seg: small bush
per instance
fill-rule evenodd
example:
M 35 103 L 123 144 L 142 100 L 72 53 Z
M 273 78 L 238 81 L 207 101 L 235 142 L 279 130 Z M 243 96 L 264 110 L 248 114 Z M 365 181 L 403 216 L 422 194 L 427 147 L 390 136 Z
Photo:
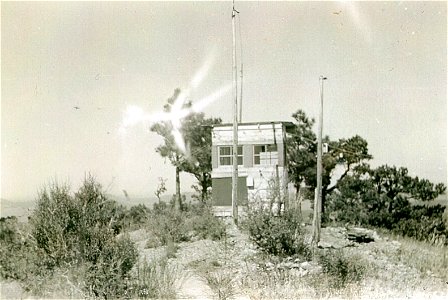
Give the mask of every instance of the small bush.
M 202 205 L 184 205 L 184 210 L 180 211 L 175 209 L 171 206 L 162 203 L 155 205 L 153 210 L 150 215 L 148 223 L 149 230 L 163 246 L 171 242 L 177 243 L 190 240 L 194 237 L 201 239 L 206 239 L 219 240 L 224 236 L 225 230 L 225 225 L 222 220 L 215 217 L 210 207 Z M 152 242 L 151 245 L 156 244 Z
M 202 276 L 205 280 L 210 288 L 215 292 L 219 300 L 232 299 L 236 294 L 235 275 L 233 272 L 222 270 L 216 271 L 207 271 L 202 274 Z
M 85 279 L 87 283 L 87 288 L 97 297 L 106 298 L 114 298 L 124 296 L 126 293 L 127 288 L 125 280 L 129 276 L 128 274 L 136 262 L 138 257 L 138 252 L 128 237 L 124 237 L 122 238 L 113 240 L 108 243 L 105 248 L 100 254 L 95 263 L 88 263 L 88 271 L 86 274 Z
M 343 288 L 349 283 L 355 282 L 359 282 L 363 277 L 366 269 L 364 265 L 362 265 L 356 257 L 345 257 L 341 251 L 334 252 L 326 251 L 327 252 L 320 253 L 318 257 L 319 263 L 322 267 L 324 273 L 330 275 L 330 283 L 332 287 L 338 289 Z
M 207 205 L 200 204 L 195 206 L 187 213 L 191 216 L 187 220 L 187 227 L 193 229 L 194 235 L 201 239 L 219 240 L 225 235 L 226 227 L 224 222 L 219 218 L 215 217 L 211 207 Z
M 151 213 L 150 218 L 148 222 L 149 231 L 159 240 L 162 245 L 166 245 L 170 242 L 181 242 L 190 240 L 188 229 L 185 225 L 186 219 L 185 213 L 176 210 L 170 207 L 165 208 L 159 208 Z
M 184 278 L 184 276 L 176 266 L 169 264 L 166 258 L 160 261 L 149 263 L 145 262 L 137 267 L 135 278 L 129 285 L 128 291 L 126 295 L 128 298 L 149 299 L 174 299 L 178 288 L 177 284 L 179 284 Z
M 136 206 L 132 206 L 129 210 L 129 216 L 132 221 L 133 224 L 140 225 L 146 223 L 149 217 L 150 210 L 147 206 L 143 204 L 140 204 Z
M 0 277 L 6 279 L 13 279 L 21 281 L 25 281 L 34 274 L 42 274 L 46 273 L 44 266 L 45 259 L 44 252 L 36 246 L 36 244 L 33 240 L 28 238 L 29 232 L 28 225 L 19 223 L 16 217 L 0 218 Z
M 294 210 L 289 210 L 278 216 L 274 215 L 267 209 L 260 208 L 255 210 L 250 211 L 244 225 L 248 230 L 252 241 L 263 251 L 272 255 L 285 256 L 291 256 L 298 255 L 308 259 L 311 257 L 311 252 L 309 248 L 304 242 L 304 230 L 301 225 L 301 218 L 299 213 Z

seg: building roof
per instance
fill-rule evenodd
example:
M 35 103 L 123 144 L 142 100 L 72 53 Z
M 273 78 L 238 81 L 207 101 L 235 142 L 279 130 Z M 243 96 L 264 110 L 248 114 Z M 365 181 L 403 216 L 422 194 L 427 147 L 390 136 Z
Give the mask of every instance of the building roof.
M 286 121 L 264 121 L 260 122 L 252 122 L 242 123 L 238 123 L 238 126 L 253 125 L 263 125 L 278 124 L 282 124 L 286 127 L 293 127 L 294 125 L 294 123 Z M 224 124 L 216 124 L 211 127 L 224 127 L 233 126 L 233 123 L 226 123 Z

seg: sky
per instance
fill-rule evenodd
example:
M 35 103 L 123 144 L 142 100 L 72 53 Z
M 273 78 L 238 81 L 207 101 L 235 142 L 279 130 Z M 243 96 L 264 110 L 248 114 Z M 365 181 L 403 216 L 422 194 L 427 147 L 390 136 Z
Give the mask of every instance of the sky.
M 197 102 L 232 83 L 232 46 L 231 1 L 211 2 L 1 2 L 1 199 L 34 199 L 41 188 L 51 182 L 69 183 L 76 190 L 87 173 L 93 174 L 109 194 L 122 195 L 125 189 L 130 197 L 153 197 L 160 177 L 167 178 L 168 194 L 175 191 L 174 168 L 154 150 L 163 140 L 149 129 L 149 122 L 140 122 L 121 130 L 127 109 L 132 106 L 150 115 L 159 112 L 176 87 L 189 91 L 189 99 Z M 319 75 L 325 76 L 323 133 L 333 139 L 348 138 L 357 134 L 368 140 L 373 166 L 385 164 L 407 167 L 411 175 L 447 184 L 447 2 L 248 2 L 236 1 L 236 32 L 238 64 L 243 63 L 243 121 L 292 121 L 291 114 L 301 108 L 311 117 L 318 118 L 319 102 Z M 232 121 L 232 94 L 227 92 L 204 108 L 205 116 L 222 118 L 225 123 Z M 191 191 L 192 177 L 183 173 L 181 180 L 182 191 Z

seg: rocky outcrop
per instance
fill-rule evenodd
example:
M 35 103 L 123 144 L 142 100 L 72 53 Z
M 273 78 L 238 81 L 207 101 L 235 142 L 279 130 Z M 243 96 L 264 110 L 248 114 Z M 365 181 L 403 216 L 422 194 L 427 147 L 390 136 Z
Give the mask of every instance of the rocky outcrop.
M 334 227 L 327 227 L 321 229 L 321 237 L 318 246 L 322 248 L 341 249 L 342 248 L 355 246 L 360 243 L 368 243 L 373 242 L 380 239 L 377 233 L 373 230 L 363 228 L 359 228 L 355 227 L 354 228 Z

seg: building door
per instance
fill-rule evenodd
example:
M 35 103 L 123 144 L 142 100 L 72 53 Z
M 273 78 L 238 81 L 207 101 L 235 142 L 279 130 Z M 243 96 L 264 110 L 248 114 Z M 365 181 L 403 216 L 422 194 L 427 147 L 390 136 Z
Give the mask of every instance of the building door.
M 212 197 L 214 206 L 232 206 L 232 178 L 212 178 Z M 237 193 L 238 201 L 238 205 L 247 205 L 248 195 L 247 187 L 246 182 L 246 177 L 238 177 L 238 189 Z

